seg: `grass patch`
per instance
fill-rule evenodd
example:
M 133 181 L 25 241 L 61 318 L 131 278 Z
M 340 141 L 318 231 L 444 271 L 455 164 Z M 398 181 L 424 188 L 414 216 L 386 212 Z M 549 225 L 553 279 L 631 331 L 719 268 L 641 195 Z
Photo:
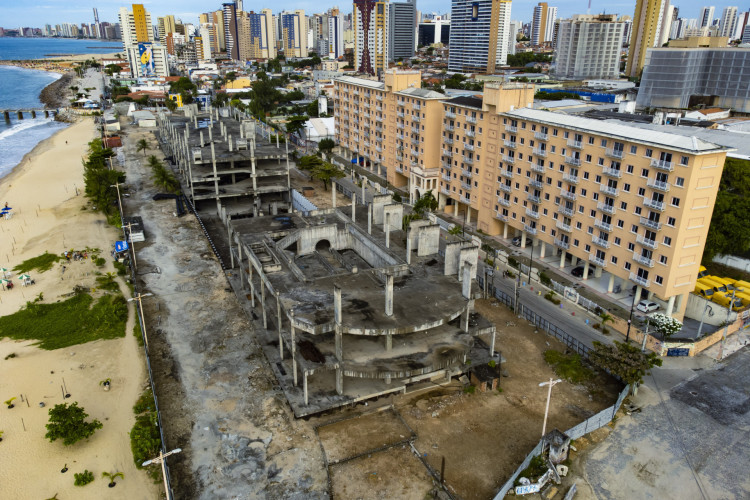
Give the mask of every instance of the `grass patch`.
M 155 402 L 150 388 L 143 392 L 134 406 L 133 410 L 136 415 L 136 421 L 130 433 L 131 450 L 136 468 L 143 469 L 142 463 L 147 460 L 152 458 L 158 454 L 161 446 L 161 440 L 157 416 L 155 410 Z M 156 482 L 161 481 L 161 469 L 157 466 L 150 466 L 145 469 L 149 476 Z
M 6 337 L 18 340 L 38 340 L 37 345 L 43 349 L 50 350 L 67 347 L 100 339 L 109 339 L 123 337 L 128 313 L 126 299 L 121 295 L 105 295 L 97 300 L 87 293 L 80 293 L 65 301 L 48 304 L 27 302 L 26 307 L 13 314 L 0 317 L 0 338 Z
M 528 467 L 519 474 L 518 478 L 525 477 L 529 479 L 534 482 L 541 476 L 547 472 L 548 466 L 543 456 L 539 455 L 532 458 L 530 462 Z M 516 480 L 516 485 L 520 484 L 520 480 Z
M 585 366 L 580 355 L 576 353 L 567 355 L 555 350 L 545 350 L 544 355 L 545 361 L 554 368 L 557 375 L 562 378 L 574 384 L 580 384 L 591 380 L 595 375 L 594 371 Z
M 19 273 L 27 273 L 37 269 L 40 273 L 51 269 L 55 263 L 63 259 L 63 257 L 46 252 L 39 256 L 31 258 L 14 267 L 13 270 Z
M 155 401 L 152 392 L 150 388 L 149 388 L 144 391 L 136 402 L 133 408 L 134 414 L 139 415 L 148 412 L 155 412 Z
M 138 343 L 142 348 L 144 345 L 143 337 L 142 333 L 140 323 L 138 320 L 138 315 L 136 312 L 136 318 L 134 324 L 133 330 L 133 334 L 136 338 L 138 342 Z

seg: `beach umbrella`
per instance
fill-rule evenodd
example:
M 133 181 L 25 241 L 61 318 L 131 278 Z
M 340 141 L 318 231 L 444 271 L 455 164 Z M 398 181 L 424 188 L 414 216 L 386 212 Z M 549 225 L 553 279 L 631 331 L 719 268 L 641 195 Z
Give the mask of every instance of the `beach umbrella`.
M 26 280 L 31 278 L 30 275 L 26 274 L 22 274 L 18 276 L 17 279 L 22 280 Z
M 11 283 L 11 280 L 5 279 L 0 279 L 0 284 L 2 285 L 3 289 L 5 289 L 5 285 Z

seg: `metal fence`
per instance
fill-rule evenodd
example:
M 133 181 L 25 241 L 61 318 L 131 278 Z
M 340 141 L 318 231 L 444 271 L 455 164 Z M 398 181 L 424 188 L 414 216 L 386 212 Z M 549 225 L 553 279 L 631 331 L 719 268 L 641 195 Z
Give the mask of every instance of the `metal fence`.
M 554 291 L 562 296 L 587 310 L 587 311 L 594 312 L 598 310 L 604 311 L 605 309 L 595 302 L 588 299 L 580 295 L 576 290 L 571 287 L 566 286 L 551 279 L 551 287 Z
M 602 411 L 564 432 L 572 439 L 577 439 L 606 425 L 613 420 L 623 401 L 629 392 L 630 386 L 626 385 L 619 395 L 616 403 Z M 516 480 L 522 471 L 527 468 L 533 458 L 543 453 L 545 445 L 543 438 L 526 457 L 513 474 L 500 489 L 493 500 L 501 500 L 514 486 Z

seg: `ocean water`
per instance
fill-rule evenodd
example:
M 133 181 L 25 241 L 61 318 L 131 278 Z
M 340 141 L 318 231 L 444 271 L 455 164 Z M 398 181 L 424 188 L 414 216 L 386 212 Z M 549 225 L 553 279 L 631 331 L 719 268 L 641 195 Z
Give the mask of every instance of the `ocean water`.
M 0 178 L 5 176 L 39 143 L 67 125 L 63 123 L 41 117 L 32 120 L 29 114 L 25 114 L 23 120 L 18 120 L 15 114 L 11 114 L 11 119 L 8 123 L 0 115 Z M 42 58 L 47 54 L 70 54 L 115 52 L 118 50 L 104 47 L 121 46 L 116 42 L 101 42 L 86 40 L 31 38 L 0 38 L 0 60 L 10 60 Z M 42 104 L 39 100 L 39 94 L 43 88 L 61 76 L 55 73 L 5 66 L 0 66 L 0 110 L 42 108 Z

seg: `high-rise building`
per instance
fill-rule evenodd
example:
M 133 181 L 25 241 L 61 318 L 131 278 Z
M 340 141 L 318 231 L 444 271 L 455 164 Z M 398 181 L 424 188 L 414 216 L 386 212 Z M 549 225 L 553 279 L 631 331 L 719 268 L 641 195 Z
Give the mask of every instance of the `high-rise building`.
M 714 18 L 715 6 L 710 6 L 708 7 L 702 7 L 698 27 L 701 28 L 707 28 L 713 25 Z
M 428 22 L 423 22 L 418 25 L 417 45 L 418 47 L 429 46 L 433 44 L 441 43 L 446 46 L 449 46 L 450 36 L 450 23 L 447 21 L 435 20 L 431 20 Z
M 223 10 L 223 15 L 224 35 L 226 51 L 228 57 L 233 60 L 240 60 L 239 49 L 239 41 L 238 37 L 239 33 L 237 17 L 238 13 L 236 2 L 222 4 Z
M 497 66 L 506 65 L 510 31 L 511 0 L 452 0 L 449 63 L 449 71 L 472 73 L 494 73 Z
M 244 16 L 241 30 L 241 59 L 245 60 L 252 59 L 272 59 L 276 57 L 276 50 L 274 21 L 272 11 L 266 8 L 261 10 L 259 13 L 251 12 Z
M 354 67 L 357 72 L 380 76 L 387 67 L 387 61 L 389 52 L 388 45 L 389 40 L 388 33 L 388 0 L 353 0 L 353 28 L 355 41 L 354 54 Z
M 337 7 L 329 10 L 327 14 L 328 24 L 328 58 L 337 59 L 344 55 L 344 38 L 343 34 L 344 30 L 344 17 Z M 321 53 L 318 55 L 322 58 L 325 57 L 325 54 Z
M 212 48 L 215 44 L 214 39 L 215 34 L 211 23 L 202 23 L 199 28 L 199 32 L 201 40 L 201 48 L 202 52 L 199 53 L 199 59 L 206 60 L 212 59 L 212 55 L 213 53 Z M 196 52 L 198 47 L 196 43 Z
M 415 38 L 417 22 L 416 15 L 416 0 L 408 0 L 404 2 L 391 2 L 388 7 L 389 14 L 388 23 L 388 31 L 389 41 L 388 45 L 389 53 L 389 61 L 394 61 L 398 59 L 407 59 L 414 56 L 415 48 Z
M 170 33 L 177 33 L 176 21 L 174 15 L 169 15 L 157 18 L 158 28 L 157 27 L 158 34 L 158 38 L 161 44 L 165 44 L 166 36 Z
M 725 37 L 734 38 L 737 29 L 738 13 L 738 9 L 735 5 L 731 7 L 725 7 L 722 12 L 719 27 L 720 36 Z
M 668 16 L 669 0 L 637 0 L 631 32 L 626 71 L 627 76 L 635 77 L 639 75 L 643 68 L 647 49 L 658 46 L 662 38 L 661 33 L 664 28 L 664 21 Z
M 150 14 L 145 9 L 142 4 L 132 4 L 132 12 L 124 7 L 119 10 L 119 14 L 124 52 L 126 53 L 132 76 L 137 77 L 157 77 L 169 75 L 166 46 L 155 44 Z
M 308 57 L 308 34 L 307 19 L 304 10 L 296 10 L 293 12 L 282 12 L 279 16 L 281 49 L 287 58 Z
M 151 17 L 142 4 L 132 4 L 132 12 L 125 7 L 120 8 L 119 13 L 120 22 L 122 33 L 122 39 L 125 51 L 129 45 L 140 42 L 154 42 L 153 33 L 151 26 Z
M 548 42 L 552 42 L 554 37 L 554 30 L 557 11 L 557 7 L 551 7 L 545 2 L 540 2 L 534 9 L 532 21 L 531 34 L 531 45 L 536 46 L 542 45 Z
M 620 54 L 624 29 L 624 22 L 617 21 L 616 15 L 611 14 L 601 15 L 576 15 L 571 19 L 560 20 L 559 24 L 558 41 L 555 56 L 555 75 L 560 78 L 583 79 L 618 79 L 620 72 Z

